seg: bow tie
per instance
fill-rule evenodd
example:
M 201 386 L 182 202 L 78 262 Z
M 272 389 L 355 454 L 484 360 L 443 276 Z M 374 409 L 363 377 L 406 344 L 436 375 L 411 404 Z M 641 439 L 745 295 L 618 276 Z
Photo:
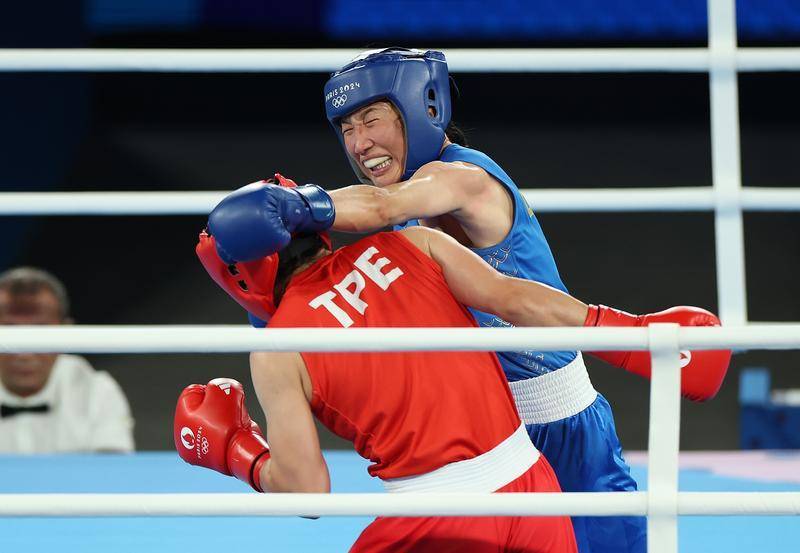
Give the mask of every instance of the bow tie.
M 15 406 L 2 404 L 0 407 L 0 418 L 11 417 L 21 413 L 48 413 L 51 407 L 47 404 L 42 404 L 27 406 Z

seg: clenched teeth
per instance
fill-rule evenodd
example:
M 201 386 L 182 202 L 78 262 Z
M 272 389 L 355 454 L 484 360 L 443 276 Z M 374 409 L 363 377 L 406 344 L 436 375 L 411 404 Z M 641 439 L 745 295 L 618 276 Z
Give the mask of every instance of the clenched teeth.
M 391 158 L 388 156 L 382 156 L 380 157 L 372 158 L 364 161 L 363 164 L 368 169 L 381 168 L 387 165 Z M 377 167 L 380 165 L 382 167 Z

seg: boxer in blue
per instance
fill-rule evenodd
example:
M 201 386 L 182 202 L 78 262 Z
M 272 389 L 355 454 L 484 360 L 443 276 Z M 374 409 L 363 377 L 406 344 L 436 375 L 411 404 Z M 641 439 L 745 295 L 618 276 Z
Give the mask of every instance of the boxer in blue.
M 326 193 L 314 184 L 292 189 L 254 184 L 233 193 L 214 210 L 209 219 L 209 231 L 241 239 L 227 241 L 236 251 L 219 252 L 223 257 L 243 261 L 255 259 L 288 243 L 292 232 L 331 228 L 341 231 L 366 232 L 389 226 L 425 225 L 440 228 L 474 251 L 500 273 L 540 282 L 566 292 L 544 234 L 533 212 L 510 177 L 485 154 L 456 143 L 461 137 L 450 128 L 449 74 L 443 53 L 393 48 L 366 52 L 334 73 L 323 89 L 327 116 L 347 154 L 349 162 L 362 183 Z M 632 491 L 638 488 L 622 455 L 609 403 L 593 388 L 579 351 L 543 352 L 531 351 L 499 353 L 520 415 L 534 444 L 552 464 L 564 491 Z M 644 552 L 646 548 L 644 517 L 572 517 L 580 553 Z M 675 322 L 689 326 L 720 324 L 714 314 L 685 306 L 641 317 L 593 305 L 585 325 L 634 326 L 657 322 Z M 693 352 L 684 373 L 683 394 L 695 400 L 709 399 L 717 392 L 726 371 L 730 352 Z M 650 368 L 648 353 L 605 352 L 596 354 L 617 366 L 648 377 Z M 472 311 L 481 327 L 506 327 L 510 324 L 489 313 Z

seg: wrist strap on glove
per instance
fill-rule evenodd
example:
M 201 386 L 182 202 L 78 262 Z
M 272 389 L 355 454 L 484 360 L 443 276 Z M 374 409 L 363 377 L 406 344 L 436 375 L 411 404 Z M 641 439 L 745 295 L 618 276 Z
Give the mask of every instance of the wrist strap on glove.
M 289 188 L 298 193 L 311 215 L 311 221 L 300 220 L 297 227 L 289 230 L 293 232 L 297 231 L 304 232 L 317 232 L 329 229 L 333 224 L 335 217 L 335 207 L 331 198 L 325 190 L 314 184 L 307 184 L 299 186 L 291 179 L 285 177 L 279 173 L 275 173 L 273 178 L 267 180 L 268 183 L 275 183 L 285 188 Z
M 260 435 L 252 431 L 239 430 L 230 441 L 227 451 L 227 464 L 233 476 L 242 481 L 247 483 L 258 492 L 263 492 L 259 477 L 261 469 L 270 457 L 267 441 Z
M 590 305 L 583 326 L 587 327 L 591 326 L 614 327 L 624 327 L 641 326 L 640 321 L 641 317 L 630 313 L 603 305 Z
M 629 313 L 602 305 L 589 305 L 587 314 L 583 326 L 588 327 L 629 327 L 640 326 L 640 317 Z M 628 367 L 631 351 L 600 351 L 589 353 L 613 365 L 621 368 L 628 369 Z
M 297 230 L 303 232 L 323 231 L 329 229 L 333 224 L 335 217 L 335 208 L 332 200 L 326 191 L 317 185 L 313 184 L 308 184 L 294 188 L 294 189 L 302 198 L 309 210 L 312 221 L 303 221 L 303 224 Z

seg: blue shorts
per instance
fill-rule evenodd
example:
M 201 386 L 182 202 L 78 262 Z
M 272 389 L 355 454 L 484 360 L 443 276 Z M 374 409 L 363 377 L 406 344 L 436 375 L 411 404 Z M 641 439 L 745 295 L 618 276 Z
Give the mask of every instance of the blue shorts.
M 603 396 L 598 394 L 596 400 L 585 410 L 568 418 L 545 424 L 527 424 L 526 428 L 533 443 L 545 456 L 555 471 L 564 492 L 615 491 L 637 491 L 637 484 L 630 474 L 630 469 L 623 457 L 610 406 Z M 646 553 L 646 517 L 572 517 L 579 553 Z

